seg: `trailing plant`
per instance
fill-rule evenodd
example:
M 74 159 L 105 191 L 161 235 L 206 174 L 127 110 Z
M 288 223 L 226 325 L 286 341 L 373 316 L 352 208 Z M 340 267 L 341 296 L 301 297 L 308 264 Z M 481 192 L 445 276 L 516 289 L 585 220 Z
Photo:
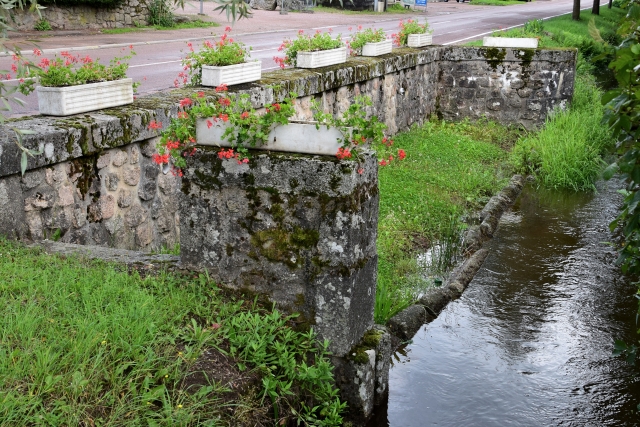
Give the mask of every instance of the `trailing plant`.
M 351 55 L 361 55 L 363 46 L 368 43 L 377 43 L 386 40 L 386 36 L 383 29 L 378 29 L 368 28 L 363 31 L 361 26 L 359 26 L 357 31 L 352 35 L 350 40 L 348 44 L 351 51 Z
M 187 43 L 190 51 L 182 61 L 183 68 L 185 72 L 181 72 L 178 77 L 185 85 L 190 79 L 190 84 L 194 86 L 200 85 L 202 81 L 202 66 L 225 66 L 243 63 L 248 61 L 251 48 L 246 48 L 244 44 L 233 40 L 229 35 L 231 31 L 231 27 L 227 26 L 219 41 L 213 43 L 205 40 L 199 51 L 195 51 L 191 42 Z M 178 79 L 173 84 L 178 85 L 179 81 Z
M 171 165 L 175 174 L 181 175 L 186 163 L 185 158 L 193 154 L 196 142 L 196 120 L 201 119 L 206 120 L 207 127 L 224 126 L 222 138 L 231 144 L 231 148 L 221 150 L 218 154 L 220 158 L 233 159 L 240 163 L 247 163 L 250 157 L 249 148 L 258 148 L 266 141 L 270 132 L 275 126 L 288 124 L 295 111 L 294 106 L 296 94 L 292 92 L 280 102 L 275 102 L 266 106 L 264 112 L 259 112 L 252 108 L 249 94 L 231 95 L 226 93 L 226 86 L 215 88 L 221 95 L 207 99 L 202 91 L 193 98 L 186 98 L 180 101 L 180 110 L 177 118 L 172 121 L 162 134 L 158 147 L 158 153 L 152 158 L 157 164 Z M 392 151 L 393 140 L 384 136 L 385 125 L 375 116 L 366 112 L 372 105 L 370 98 L 359 95 L 341 117 L 335 118 L 331 115 L 323 112 L 317 102 L 311 102 L 317 129 L 321 126 L 334 127 L 340 130 L 344 136 L 336 157 L 341 160 L 350 159 L 360 161 L 363 150 L 373 149 L 378 153 L 380 166 L 385 166 L 396 159 L 403 160 L 406 156 L 405 150 Z M 161 127 L 158 123 L 151 121 L 150 128 L 157 129 Z
M 399 28 L 400 26 L 400 32 L 392 34 L 392 38 L 397 46 L 406 45 L 408 40 L 408 36 L 412 34 L 423 34 L 433 32 L 429 28 L 428 23 L 421 24 L 411 18 L 406 21 L 400 21 Z
M 374 150 L 378 157 L 380 166 L 386 166 L 395 160 L 404 160 L 406 156 L 405 150 L 392 148 L 394 143 L 393 139 L 386 137 L 384 133 L 387 128 L 375 115 L 366 113 L 372 106 L 371 98 L 364 95 L 357 95 L 347 110 L 340 116 L 336 117 L 329 113 L 325 113 L 315 99 L 311 101 L 311 108 L 314 113 L 314 118 L 317 122 L 316 127 L 325 126 L 339 129 L 344 136 L 341 148 L 336 155 L 340 159 L 351 159 L 360 160 L 362 152 L 368 150 Z
M 299 30 L 296 38 L 292 40 L 287 38 L 278 49 L 278 51 L 284 51 L 285 57 L 274 56 L 274 60 L 282 69 L 287 65 L 295 66 L 298 52 L 302 51 L 306 52 L 327 50 L 334 49 L 344 46 L 339 33 L 336 37 L 331 37 L 331 30 L 325 34 L 317 30 L 312 36 L 304 33 L 304 30 Z
M 272 127 L 278 124 L 287 124 L 294 113 L 293 104 L 295 100 L 295 94 L 291 93 L 280 102 L 275 102 L 266 106 L 264 113 L 259 113 L 252 107 L 249 94 L 231 95 L 226 93 L 227 87 L 223 85 L 215 89 L 221 95 L 209 98 L 205 98 L 204 92 L 198 92 L 194 98 L 186 98 L 180 101 L 180 110 L 176 119 L 172 119 L 168 127 L 162 134 L 158 147 L 158 154 L 154 155 L 153 160 L 158 164 L 172 164 L 174 174 L 182 175 L 181 169 L 186 166 L 185 158 L 194 152 L 196 141 L 196 119 L 205 119 L 208 128 L 221 125 L 227 127 L 221 137 L 231 143 L 233 147 L 218 153 L 221 158 L 235 158 L 239 163 L 248 162 L 249 154 L 248 149 L 259 146 L 265 141 Z M 160 125 L 152 121 L 149 127 L 153 129 L 160 129 Z

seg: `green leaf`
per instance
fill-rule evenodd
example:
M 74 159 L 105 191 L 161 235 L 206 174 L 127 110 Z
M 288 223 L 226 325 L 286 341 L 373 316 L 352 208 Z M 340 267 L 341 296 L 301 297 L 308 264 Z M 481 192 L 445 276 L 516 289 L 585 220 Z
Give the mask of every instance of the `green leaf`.
M 27 158 L 27 152 L 25 151 L 23 151 L 21 155 L 21 173 L 23 177 L 25 173 L 26 172 L 28 159 Z
M 603 177 L 606 181 L 607 180 L 611 179 L 616 172 L 617 172 L 619 168 L 617 163 L 611 163 L 603 172 Z

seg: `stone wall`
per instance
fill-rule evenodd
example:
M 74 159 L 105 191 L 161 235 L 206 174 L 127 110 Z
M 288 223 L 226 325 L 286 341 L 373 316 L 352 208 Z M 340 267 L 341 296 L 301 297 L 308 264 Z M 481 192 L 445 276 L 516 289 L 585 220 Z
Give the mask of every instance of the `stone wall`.
M 532 128 L 541 124 L 545 117 L 556 107 L 564 109 L 572 98 L 575 73 L 575 60 L 572 50 L 510 49 L 503 48 L 462 49 L 453 47 L 441 49 L 439 88 L 439 114 L 443 119 L 456 121 L 466 117 L 477 119 L 484 116 L 503 123 L 519 124 L 527 128 Z
M 85 29 L 119 28 L 132 26 L 138 24 L 148 24 L 149 14 L 147 0 L 123 0 L 116 8 L 98 8 L 87 6 L 66 6 L 46 5 L 46 8 L 41 10 L 42 19 L 46 19 L 53 29 L 62 29 L 66 30 Z M 13 29 L 26 31 L 33 30 L 35 25 L 41 18 L 36 14 L 26 11 L 17 10 L 14 14 L 15 21 L 11 23 Z
M 313 326 L 321 340 L 330 339 L 330 351 L 337 356 L 344 356 L 373 324 L 373 310 L 376 289 L 377 261 L 376 243 L 378 212 L 377 159 L 369 154 L 361 164 L 355 161 L 339 161 L 335 157 L 294 155 L 283 153 L 266 153 L 253 157 L 249 163 L 238 164 L 235 159 L 219 159 L 215 148 L 205 146 L 189 157 L 183 180 L 183 198 L 180 204 L 181 230 L 180 248 L 182 265 L 198 270 L 206 269 L 215 278 L 230 287 L 265 295 L 287 311 L 301 313 L 300 321 Z
M 41 117 L 24 118 L 9 124 L 36 132 L 23 138 L 25 147 L 43 150 L 43 154 L 29 159 L 25 176 L 20 177 L 20 152 L 16 145 L 14 132 L 7 125 L 0 128 L 0 235 L 23 240 L 36 240 L 55 237 L 64 242 L 107 245 L 119 248 L 148 250 L 174 246 L 178 242 L 179 230 L 176 214 L 181 181 L 170 174 L 164 174 L 150 161 L 158 132 L 147 128 L 153 119 L 166 125 L 177 113 L 179 100 L 193 93 L 189 90 L 174 90 L 137 99 L 133 105 L 65 118 Z M 403 130 L 415 123 L 421 123 L 434 113 L 452 121 L 486 114 L 499 121 L 533 127 L 543 123 L 551 107 L 566 105 L 572 96 L 576 51 L 514 50 L 431 46 L 421 50 L 405 48 L 379 58 L 350 58 L 346 64 L 314 70 L 287 69 L 264 74 L 260 83 L 240 86 L 237 90 L 251 95 L 252 102 L 257 109 L 293 90 L 299 95 L 296 119 L 310 118 L 309 100 L 313 97 L 319 99 L 326 110 L 338 115 L 346 109 L 355 95 L 362 93 L 370 95 L 374 103 L 371 111 L 387 124 L 391 133 Z M 204 89 L 207 95 L 215 96 L 214 89 Z M 520 109 L 512 107 L 519 99 Z M 273 85 L 280 87 L 274 93 Z

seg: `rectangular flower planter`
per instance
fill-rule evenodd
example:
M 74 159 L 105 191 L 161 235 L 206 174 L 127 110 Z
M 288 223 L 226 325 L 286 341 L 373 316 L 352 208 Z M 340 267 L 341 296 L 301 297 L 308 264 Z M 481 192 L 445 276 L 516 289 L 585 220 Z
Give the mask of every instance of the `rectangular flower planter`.
M 131 78 L 119 80 L 64 87 L 49 87 L 37 86 L 37 92 L 39 111 L 42 115 L 62 116 L 71 115 L 129 104 L 133 102 L 133 87 Z
M 432 35 L 428 33 L 424 33 L 422 34 L 412 34 L 408 35 L 407 43 L 408 47 L 421 47 L 432 44 Z
M 483 47 L 494 47 L 517 48 L 534 48 L 534 49 L 538 47 L 538 38 L 521 38 L 499 37 L 483 37 Z
M 317 68 L 346 62 L 347 50 L 345 46 L 339 48 L 320 51 L 304 52 L 299 51 L 297 54 L 296 63 L 296 68 Z
M 216 87 L 225 84 L 228 86 L 260 80 L 261 76 L 261 60 L 257 60 L 249 62 L 225 66 L 202 66 L 202 85 Z
M 362 56 L 379 56 L 385 54 L 391 53 L 392 49 L 392 39 L 388 39 L 383 41 L 375 43 L 366 43 L 362 48 Z
M 255 149 L 322 155 L 335 155 L 342 145 L 343 135 L 341 131 L 335 128 L 328 128 L 322 125 L 317 130 L 314 122 L 291 122 L 287 125 L 278 125 L 269 133 L 267 142 Z M 209 127 L 206 119 L 198 119 L 196 123 L 196 140 L 197 144 L 209 146 L 232 147 L 228 141 L 222 140 L 222 136 L 226 129 L 226 124 L 219 121 Z

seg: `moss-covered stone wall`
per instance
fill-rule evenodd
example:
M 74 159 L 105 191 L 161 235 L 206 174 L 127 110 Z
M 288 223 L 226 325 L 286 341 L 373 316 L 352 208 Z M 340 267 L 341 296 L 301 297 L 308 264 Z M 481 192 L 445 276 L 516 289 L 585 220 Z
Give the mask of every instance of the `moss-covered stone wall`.
M 55 238 L 65 242 L 107 245 L 125 249 L 156 249 L 172 247 L 178 242 L 179 229 L 176 217 L 180 179 L 160 172 L 151 160 L 158 131 L 148 128 L 152 119 L 166 126 L 177 114 L 179 100 L 194 93 L 192 89 L 177 89 L 139 98 L 131 105 L 62 118 L 36 116 L 12 120 L 0 129 L 0 235 L 27 240 Z M 313 70 L 288 69 L 265 73 L 260 82 L 233 87 L 231 91 L 249 93 L 254 107 L 259 108 L 293 91 L 298 94 L 296 119 L 311 118 L 309 101 L 316 97 L 328 113 L 339 114 L 347 109 L 354 96 L 368 94 L 373 100 L 372 112 L 388 125 L 391 133 L 401 131 L 416 123 L 421 123 L 434 113 L 453 121 L 485 115 L 502 122 L 519 123 L 529 128 L 542 124 L 551 108 L 566 106 L 572 97 L 576 52 L 572 50 L 541 50 L 449 47 L 431 46 L 423 49 L 394 49 L 393 53 L 375 58 L 353 57 L 345 64 Z M 31 130 L 34 134 L 24 135 L 24 146 L 43 153 L 28 159 L 26 176 L 20 176 L 20 153 L 12 127 Z M 216 91 L 210 89 L 198 89 L 212 95 Z

